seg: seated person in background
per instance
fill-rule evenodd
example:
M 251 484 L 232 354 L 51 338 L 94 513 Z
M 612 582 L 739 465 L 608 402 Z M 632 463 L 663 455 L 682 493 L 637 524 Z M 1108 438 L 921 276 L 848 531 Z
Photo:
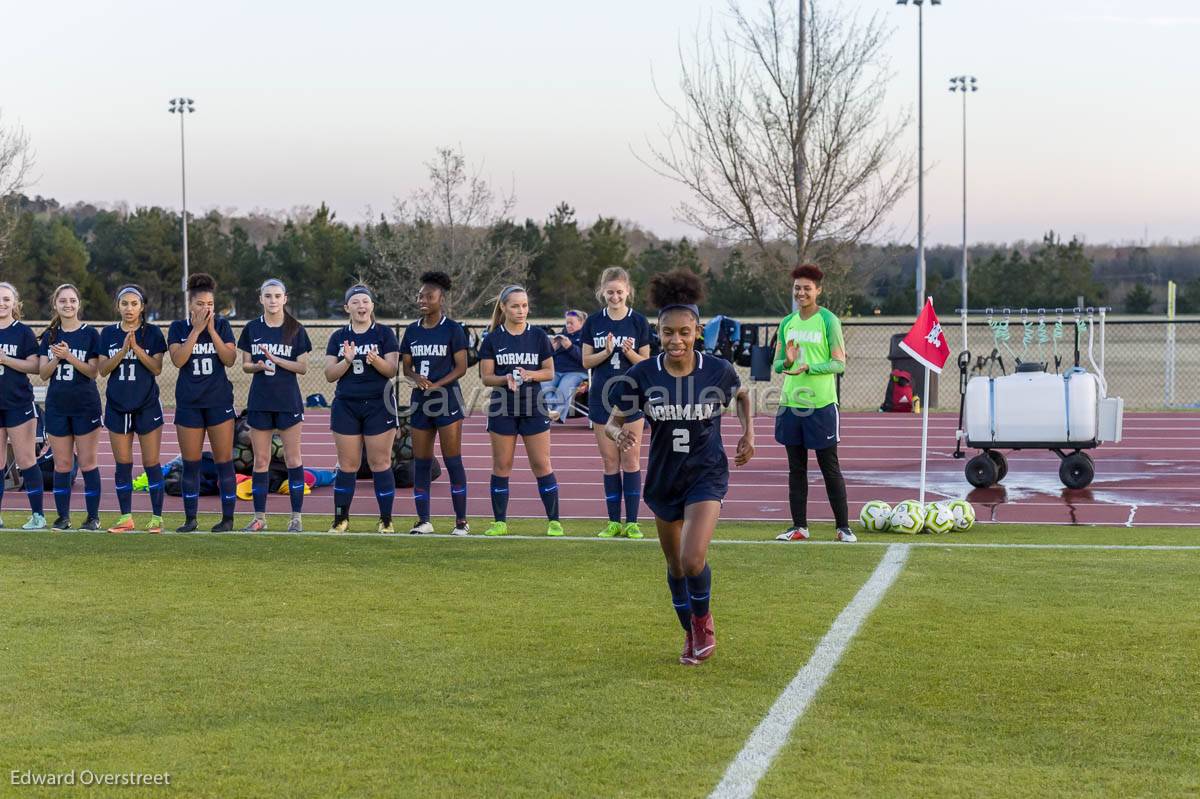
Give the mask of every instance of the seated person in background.
M 572 400 L 579 386 L 588 379 L 588 374 L 582 363 L 581 329 L 587 315 L 577 310 L 568 310 L 565 314 L 563 331 L 551 336 L 555 374 L 554 380 L 543 385 L 543 396 L 549 418 L 554 421 L 561 421 L 561 417 L 565 416 Z

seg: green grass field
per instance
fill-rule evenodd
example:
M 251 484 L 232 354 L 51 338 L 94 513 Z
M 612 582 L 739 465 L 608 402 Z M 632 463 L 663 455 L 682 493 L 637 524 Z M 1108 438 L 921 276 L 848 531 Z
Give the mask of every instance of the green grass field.
M 675 663 L 682 637 L 670 606 L 657 542 L 460 539 L 400 536 L 0 534 L 0 796 L 262 796 L 707 796 L 757 724 L 879 562 L 882 542 L 916 544 L 896 582 L 862 628 L 758 787 L 758 796 L 1196 796 L 1200 781 L 1200 550 L 964 548 L 961 543 L 1198 545 L 1200 534 L 1183 530 L 983 526 L 952 536 L 861 536 L 864 545 L 761 544 L 778 531 L 767 524 L 729 523 L 710 551 L 719 648 L 712 661 L 691 670 Z M 58 773 L 69 771 L 170 773 L 171 788 L 38 788 L 11 785 L 10 772 Z M 590 535 L 597 523 L 566 521 L 568 535 Z M 513 531 L 536 536 L 545 523 L 518 520 Z M 329 520 L 313 515 L 307 526 L 324 530 Z

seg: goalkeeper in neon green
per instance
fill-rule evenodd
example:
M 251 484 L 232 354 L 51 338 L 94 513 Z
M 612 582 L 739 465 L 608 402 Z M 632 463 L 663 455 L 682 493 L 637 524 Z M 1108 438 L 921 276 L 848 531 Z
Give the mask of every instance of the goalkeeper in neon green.
M 786 541 L 802 541 L 810 538 L 807 526 L 808 450 L 815 451 L 835 518 L 838 541 L 852 542 L 857 541 L 849 526 L 846 489 L 837 454 L 840 421 L 837 404 L 837 376 L 844 372 L 846 356 L 840 323 L 835 314 L 818 304 L 824 273 L 816 265 L 801 265 L 792 270 L 793 294 L 798 309 L 783 319 L 778 329 L 774 371 L 784 375 L 783 389 L 775 425 L 775 440 L 786 448 L 789 470 L 789 503 L 793 525 L 776 539 Z

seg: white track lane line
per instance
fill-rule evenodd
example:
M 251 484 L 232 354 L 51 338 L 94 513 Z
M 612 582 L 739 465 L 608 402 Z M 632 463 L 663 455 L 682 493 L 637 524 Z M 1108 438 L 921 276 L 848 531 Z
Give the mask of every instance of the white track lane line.
M 889 546 L 875 571 L 835 620 L 809 659 L 779 696 L 728 768 L 723 778 L 710 795 L 711 799 L 747 799 L 754 795 L 757 785 L 787 741 L 795 725 L 839 662 L 862 625 L 879 603 L 902 570 L 909 554 L 909 546 L 901 544 Z

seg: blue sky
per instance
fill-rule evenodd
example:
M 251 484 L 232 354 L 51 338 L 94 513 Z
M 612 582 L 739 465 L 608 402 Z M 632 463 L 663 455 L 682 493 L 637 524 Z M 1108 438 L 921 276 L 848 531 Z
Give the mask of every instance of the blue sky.
M 691 233 L 672 213 L 683 194 L 636 159 L 667 120 L 651 78 L 670 96 L 677 76 L 676 44 L 725 7 L 720 0 L 609 0 L 602 4 L 538 0 L 429 2 L 209 2 L 205 4 L 131 0 L 109 4 L 66 2 L 10 6 L 0 49 L 0 109 L 31 134 L 38 156 L 36 192 L 61 199 L 178 206 L 178 122 L 165 112 L 167 97 L 187 93 L 200 108 L 189 120 L 189 203 L 193 209 L 281 210 L 325 200 L 345 219 L 358 220 L 409 193 L 424 180 L 424 163 L 439 144 L 458 145 L 499 184 L 516 189 L 518 215 L 541 219 L 561 200 L 571 202 L 586 222 L 601 214 L 632 220 L 664 236 Z M 1195 98 L 1200 66 L 1200 2 L 1180 0 L 949 0 L 926 11 L 927 219 L 931 241 L 957 242 L 961 236 L 961 105 L 945 90 L 950 74 L 978 75 L 983 91 L 971 97 L 971 240 L 992 241 L 1038 238 L 1047 228 L 1097 241 L 1200 239 L 1200 105 Z M 819 0 L 884 15 L 894 31 L 889 50 L 895 75 L 888 101 L 890 112 L 916 106 L 916 12 L 887 0 Z M 887 238 L 909 242 L 916 231 L 915 190 L 889 220 Z M 915 126 L 904 146 L 916 149 Z

